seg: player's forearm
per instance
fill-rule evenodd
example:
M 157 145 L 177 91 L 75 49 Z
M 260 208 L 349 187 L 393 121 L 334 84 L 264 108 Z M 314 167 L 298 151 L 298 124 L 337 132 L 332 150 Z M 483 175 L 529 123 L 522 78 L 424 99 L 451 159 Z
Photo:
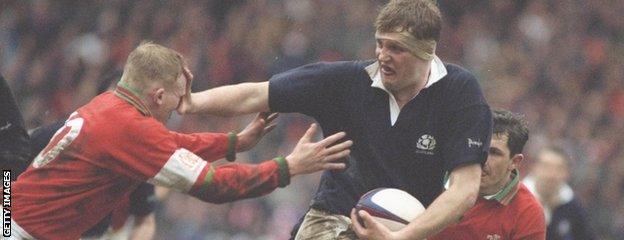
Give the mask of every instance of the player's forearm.
M 213 174 L 209 174 L 208 179 L 204 179 L 205 185 L 193 190 L 190 194 L 204 201 L 214 203 L 223 203 L 248 198 L 258 197 L 269 193 L 278 187 L 283 187 L 289 184 L 290 180 L 287 163 L 284 159 L 266 161 L 258 165 L 242 164 L 229 164 L 220 166 L 215 169 Z
M 469 194 L 457 193 L 446 191 L 436 199 L 422 215 L 406 227 L 402 236 L 406 237 L 402 239 L 423 239 L 437 233 L 447 226 L 458 221 L 461 217 L 475 202 Z
M 222 116 L 234 116 L 264 111 L 268 111 L 268 82 L 261 82 L 257 83 L 244 83 L 219 87 L 192 94 L 190 107 L 184 113 L 195 113 L 208 114 Z
M 413 221 L 405 228 L 400 233 L 402 239 L 423 239 L 439 232 L 447 226 L 460 220 L 464 213 L 470 209 L 476 201 L 480 182 L 480 166 L 476 164 L 473 166 L 466 166 L 461 168 L 471 168 L 466 170 L 464 175 L 459 179 L 455 179 L 455 183 L 451 185 L 449 189 L 442 193 L 427 209 L 423 214 Z

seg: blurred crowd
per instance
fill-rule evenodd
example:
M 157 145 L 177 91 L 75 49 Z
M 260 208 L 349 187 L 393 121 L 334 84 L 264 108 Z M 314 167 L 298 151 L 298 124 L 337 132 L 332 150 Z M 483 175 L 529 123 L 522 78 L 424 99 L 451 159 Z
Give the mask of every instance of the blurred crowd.
M 97 94 L 102 77 L 122 70 L 127 55 L 140 42 L 147 39 L 175 49 L 185 56 L 195 76 L 193 89 L 197 91 L 226 84 L 265 80 L 273 74 L 311 62 L 374 58 L 373 22 L 382 0 L 282 0 L 178 1 L 140 0 L 136 1 L 0 0 L 0 72 L 6 77 L 19 103 L 27 125 L 31 129 L 63 118 Z M 563 148 L 573 157 L 571 185 L 587 209 L 595 229 L 602 239 L 615 239 L 624 235 L 624 59 L 624 0 L 558 0 L 544 1 L 532 0 L 496 1 L 440 0 L 445 23 L 437 52 L 442 60 L 462 65 L 476 74 L 492 107 L 505 108 L 526 115 L 531 127 L 531 136 L 526 151 L 529 163 L 539 146 L 554 144 Z M 206 204 L 187 196 L 172 193 L 162 202 L 157 211 L 157 239 L 286 239 L 292 226 L 306 210 L 319 178 L 319 173 L 294 179 L 291 185 L 262 198 L 220 205 Z M 303 133 L 310 119 L 299 115 L 283 114 L 278 122 L 279 126 L 254 150 L 238 156 L 241 162 L 259 162 L 288 152 Z M 169 123 L 171 128 L 182 132 L 240 130 L 251 118 L 223 118 L 211 116 L 176 116 Z

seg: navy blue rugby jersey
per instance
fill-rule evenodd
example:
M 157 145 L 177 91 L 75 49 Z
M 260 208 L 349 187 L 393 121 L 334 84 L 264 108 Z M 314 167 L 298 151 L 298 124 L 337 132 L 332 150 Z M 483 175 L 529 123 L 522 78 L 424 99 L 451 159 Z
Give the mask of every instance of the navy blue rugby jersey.
M 361 195 L 374 188 L 383 187 L 398 188 L 407 191 L 427 206 L 441 193 L 444 173 L 462 164 L 477 163 L 482 164 L 486 161 L 491 135 L 491 112 L 477 81 L 471 73 L 456 65 L 443 63 L 436 58 L 439 67 L 445 73 L 435 83 L 431 83 L 401 109 L 398 115 L 390 102 L 390 93 L 374 85 L 375 61 L 321 62 L 307 65 L 275 75 L 269 81 L 269 105 L 272 112 L 297 112 L 313 117 L 320 125 L 325 136 L 344 130 L 354 142 L 351 153 L 346 159 L 348 168 L 340 171 L 327 171 L 323 173 L 319 187 L 313 201 L 313 206 L 333 213 L 348 215 Z

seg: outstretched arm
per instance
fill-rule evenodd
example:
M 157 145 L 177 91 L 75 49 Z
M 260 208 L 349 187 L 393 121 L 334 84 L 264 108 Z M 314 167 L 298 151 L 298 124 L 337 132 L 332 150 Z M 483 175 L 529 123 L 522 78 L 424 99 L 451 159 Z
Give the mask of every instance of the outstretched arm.
M 191 93 L 191 85 L 193 78 L 193 74 L 186 67 L 184 71 L 187 81 L 187 92 L 183 98 L 177 112 L 184 114 L 196 114 L 198 113 L 222 116 L 234 116 L 252 113 L 269 111 L 268 96 L 268 89 L 269 85 L 268 81 L 252 83 L 242 83 L 234 85 L 229 85 L 215 88 L 196 93 Z
M 317 127 L 314 123 L 300 140 L 291 154 L 284 158 L 278 158 L 255 165 L 245 164 L 228 164 L 213 168 L 208 165 L 208 171 L 200 176 L 189 193 L 194 196 L 204 201 L 216 203 L 221 203 L 260 196 L 268 193 L 279 187 L 284 187 L 290 182 L 290 178 L 297 175 L 306 174 L 322 170 L 328 170 L 343 169 L 346 164 L 334 162 L 350 154 L 348 148 L 352 145 L 352 141 L 338 142 L 346 136 L 344 132 L 337 133 L 318 142 L 313 142 L 311 138 L 315 135 Z
M 369 214 L 364 211 L 360 211 L 356 213 L 352 211 L 351 218 L 354 230 L 361 239 L 399 239 L 403 240 L 412 239 L 424 239 L 440 231 L 445 227 L 460 220 L 464 213 L 472 207 L 476 201 L 479 189 L 481 169 L 479 164 L 471 164 L 458 167 L 451 172 L 450 179 L 451 183 L 449 189 L 444 192 L 429 206 L 425 212 L 400 231 L 393 232 L 373 219 Z M 358 222 L 356 214 L 360 216 L 364 222 L 364 227 Z

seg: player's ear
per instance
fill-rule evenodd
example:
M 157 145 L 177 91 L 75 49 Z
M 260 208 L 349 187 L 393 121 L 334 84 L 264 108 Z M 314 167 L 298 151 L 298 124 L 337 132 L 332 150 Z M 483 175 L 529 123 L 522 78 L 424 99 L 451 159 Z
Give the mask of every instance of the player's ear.
M 165 89 L 161 87 L 162 88 L 157 88 L 153 93 L 152 98 L 153 102 L 160 106 L 161 105 L 163 104 Z
M 509 170 L 517 169 L 521 166 L 520 165 L 524 158 L 524 155 L 520 153 L 514 155 L 511 160 L 512 162 Z

